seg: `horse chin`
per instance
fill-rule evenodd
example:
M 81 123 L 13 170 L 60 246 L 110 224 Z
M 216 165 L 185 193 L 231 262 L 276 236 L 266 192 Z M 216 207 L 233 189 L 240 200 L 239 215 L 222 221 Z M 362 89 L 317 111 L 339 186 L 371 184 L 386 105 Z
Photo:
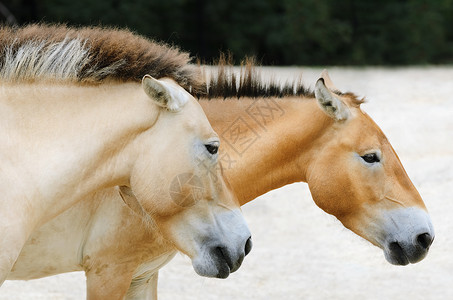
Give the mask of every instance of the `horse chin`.
M 409 260 L 400 246 L 396 243 L 391 244 L 395 246 L 390 246 L 389 249 L 384 250 L 384 255 L 387 261 L 391 264 L 396 265 L 400 265 L 404 266 L 408 264 L 409 264 Z
M 227 248 L 216 246 L 206 247 L 200 254 L 200 255 L 192 259 L 192 264 L 194 269 L 198 275 L 206 277 L 226 278 L 232 273 L 239 269 L 242 263 L 245 256 L 250 251 L 251 245 L 251 240 L 250 237 L 247 241 L 246 246 L 244 251 L 234 256 Z
M 224 279 L 228 277 L 231 273 L 231 269 L 228 263 L 223 259 L 218 259 L 214 260 L 210 258 L 208 259 L 199 259 L 198 257 L 192 260 L 192 264 L 194 269 L 197 274 L 204 277 L 219 278 Z
M 199 237 L 198 240 L 203 241 L 195 248 L 197 249 L 191 258 L 193 267 L 197 274 L 204 277 L 227 278 L 232 273 L 239 269 L 246 255 L 251 251 L 252 243 L 250 232 L 247 226 L 243 223 L 239 222 L 238 217 L 242 215 L 236 210 L 229 210 L 218 215 L 216 219 L 219 226 L 218 232 L 206 235 L 202 238 Z
M 404 266 L 409 264 L 409 263 L 413 264 L 418 262 L 425 258 L 429 250 L 421 249 L 418 247 L 406 247 L 402 246 L 397 242 L 389 243 L 387 247 L 385 247 L 384 253 L 386 260 L 390 263 L 394 265 L 400 265 Z

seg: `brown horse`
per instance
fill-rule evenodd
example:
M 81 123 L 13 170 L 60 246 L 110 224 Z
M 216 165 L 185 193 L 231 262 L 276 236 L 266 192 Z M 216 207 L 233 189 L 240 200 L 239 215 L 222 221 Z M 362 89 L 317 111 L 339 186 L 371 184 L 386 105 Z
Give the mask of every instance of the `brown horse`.
M 210 81 L 208 91 L 200 102 L 213 126 L 219 134 L 222 143 L 220 157 L 227 177 L 235 193 L 243 204 L 266 192 L 293 182 L 308 182 L 315 203 L 325 211 L 336 216 L 345 226 L 382 249 L 389 263 L 402 265 L 419 261 L 426 255 L 434 235 L 430 219 L 420 196 L 406 174 L 395 152 L 380 129 L 360 107 L 362 101 L 350 93 L 341 93 L 332 84 L 325 72 L 317 82 L 313 93 L 298 85 L 282 89 L 272 84 L 265 85 L 250 67 L 239 77 L 221 67 L 218 78 Z M 108 281 L 118 268 L 125 268 L 131 276 L 124 279 L 123 288 L 130 283 L 127 299 L 154 299 L 157 295 L 157 271 L 176 253 L 171 243 L 159 240 L 160 233 L 145 226 L 141 220 L 140 211 L 132 194 L 122 191 L 123 200 L 138 213 L 134 214 L 122 202 L 115 190 L 110 189 L 97 194 L 46 224 L 36 231 L 24 249 L 11 274 L 11 279 L 30 279 L 69 271 L 84 270 L 90 274 L 90 270 L 96 269 L 97 281 L 101 282 L 106 294 L 119 289 L 116 282 Z M 88 297 L 97 288 L 94 279 L 88 276 Z M 65 247 L 50 247 L 69 235 L 78 237 L 65 240 Z M 109 249 L 117 250 L 110 256 L 104 256 Z M 114 246 L 119 244 L 126 246 L 121 252 Z M 58 228 L 69 228 L 63 234 Z M 66 263 L 55 264 L 55 258 Z M 106 230 L 105 223 L 113 225 Z
M 434 236 L 433 228 L 422 199 L 407 175 L 396 153 L 383 133 L 373 121 L 359 106 L 364 102 L 351 93 L 341 93 L 333 84 L 327 73 L 323 72 L 312 93 L 300 86 L 283 88 L 283 98 L 275 99 L 268 96 L 275 88 L 271 84 L 264 88 L 252 80 L 254 71 L 249 69 L 240 81 L 245 85 L 237 91 L 238 96 L 248 88 L 254 95 L 261 94 L 262 98 L 244 98 L 239 101 L 224 101 L 218 98 L 200 102 L 214 128 L 219 132 L 224 143 L 222 148 L 225 173 L 242 205 L 269 191 L 297 181 L 307 182 L 316 204 L 326 212 L 335 216 L 349 229 L 384 250 L 385 257 L 390 263 L 403 265 L 417 262 L 425 256 Z M 214 88 L 222 90 L 233 85 L 219 79 Z M 221 79 L 226 71 L 219 71 Z M 292 95 L 293 89 L 301 96 Z M 282 96 L 281 91 L 275 95 Z

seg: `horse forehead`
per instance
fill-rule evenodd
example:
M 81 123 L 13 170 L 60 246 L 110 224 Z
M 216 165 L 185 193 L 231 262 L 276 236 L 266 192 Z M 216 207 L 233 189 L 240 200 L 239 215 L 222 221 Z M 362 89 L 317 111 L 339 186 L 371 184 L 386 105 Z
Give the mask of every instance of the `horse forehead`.
M 374 141 L 376 143 L 386 143 L 387 139 L 385 135 L 380 128 L 369 115 L 360 110 L 355 116 L 353 120 L 351 120 L 350 126 L 347 126 L 346 133 L 359 140 L 359 141 L 366 142 Z
M 219 137 L 212 127 L 206 115 L 201 106 L 195 98 L 191 97 L 186 105 L 183 109 L 184 112 L 182 117 L 184 120 L 182 123 L 186 130 L 193 132 L 199 135 L 201 139 L 207 140 Z

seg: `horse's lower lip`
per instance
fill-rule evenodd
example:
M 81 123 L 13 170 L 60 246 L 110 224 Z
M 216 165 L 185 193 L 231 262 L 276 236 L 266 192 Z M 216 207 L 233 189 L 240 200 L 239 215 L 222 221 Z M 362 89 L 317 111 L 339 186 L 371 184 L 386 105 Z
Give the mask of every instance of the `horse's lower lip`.
M 246 255 L 241 255 L 235 265 L 230 265 L 228 262 L 229 269 L 230 267 L 230 272 L 233 273 L 239 269 L 242 263 L 245 256 Z
M 227 278 L 232 271 L 234 267 L 234 265 L 230 257 L 228 256 L 226 251 L 221 247 L 217 247 L 212 250 L 211 254 L 217 261 L 216 263 L 218 271 L 217 278 Z
M 216 276 L 217 278 L 224 279 L 228 277 L 230 273 L 230 269 L 229 265 L 225 262 L 224 263 L 218 264 L 218 272 Z
M 392 263 L 399 265 L 405 265 L 409 264 L 409 260 L 405 253 L 403 249 L 398 243 L 399 242 L 393 242 L 389 244 L 389 249 L 391 257 L 393 261 Z

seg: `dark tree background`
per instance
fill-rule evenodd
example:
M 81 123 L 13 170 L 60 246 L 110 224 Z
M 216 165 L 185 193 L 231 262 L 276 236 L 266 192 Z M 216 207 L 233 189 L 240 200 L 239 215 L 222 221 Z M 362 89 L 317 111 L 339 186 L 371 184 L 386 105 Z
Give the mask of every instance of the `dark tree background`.
M 72 25 L 104 25 L 125 27 L 151 38 L 176 45 L 205 61 L 209 61 L 218 56 L 220 51 L 233 53 L 235 58 L 241 58 L 247 55 L 255 55 L 263 64 L 284 65 L 392 65 L 453 63 L 453 0 L 226 0 L 64 0 L 0 0 L 0 22 L 22 24 L 33 22 L 60 22 Z M 9 19 L 4 10 L 10 13 Z

